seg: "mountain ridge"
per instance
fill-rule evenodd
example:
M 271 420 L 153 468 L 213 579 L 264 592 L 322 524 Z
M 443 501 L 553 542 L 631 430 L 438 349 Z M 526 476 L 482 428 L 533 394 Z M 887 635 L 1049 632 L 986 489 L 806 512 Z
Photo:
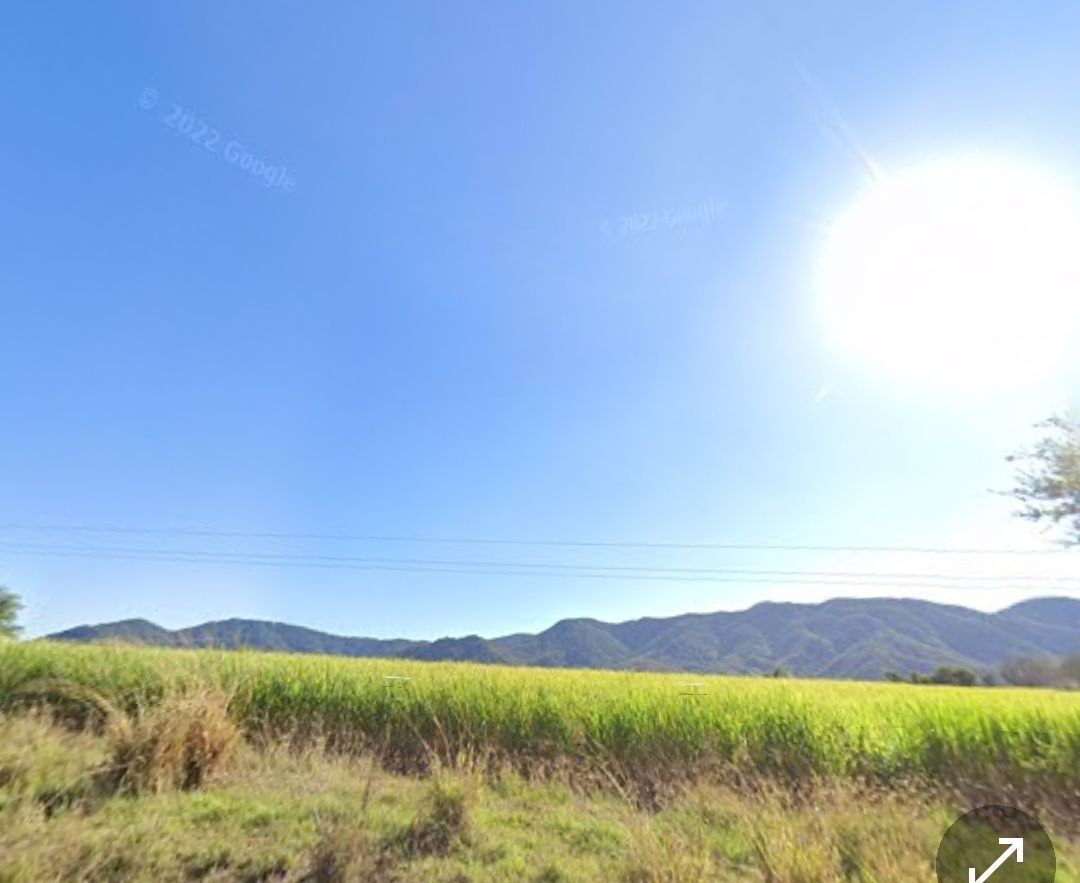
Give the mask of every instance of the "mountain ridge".
M 960 666 L 983 672 L 1017 656 L 1059 656 L 1080 652 L 1080 600 L 1063 597 L 1032 598 L 993 613 L 914 599 L 877 597 L 832 599 L 821 603 L 761 602 L 745 610 L 685 614 L 664 618 L 649 617 L 614 623 L 588 618 L 564 618 L 538 634 L 518 633 L 490 639 L 472 635 L 425 640 L 349 637 L 280 622 L 234 618 L 170 630 L 142 618 L 92 625 L 84 625 L 46 636 L 50 640 L 78 642 L 121 641 L 152 646 L 235 649 L 242 647 L 271 651 L 551 667 L 745 674 L 784 668 L 796 676 L 879 679 L 888 670 L 925 673 L 940 665 Z

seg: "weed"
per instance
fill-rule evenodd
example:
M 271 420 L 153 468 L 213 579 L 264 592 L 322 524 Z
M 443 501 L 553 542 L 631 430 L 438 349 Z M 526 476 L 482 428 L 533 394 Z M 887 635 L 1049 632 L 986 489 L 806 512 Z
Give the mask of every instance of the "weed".
M 430 783 L 425 802 L 402 838 L 402 844 L 409 856 L 425 855 L 446 856 L 458 846 L 469 842 L 470 832 L 469 798 L 468 787 L 460 778 L 455 779 L 445 774 L 436 774 Z

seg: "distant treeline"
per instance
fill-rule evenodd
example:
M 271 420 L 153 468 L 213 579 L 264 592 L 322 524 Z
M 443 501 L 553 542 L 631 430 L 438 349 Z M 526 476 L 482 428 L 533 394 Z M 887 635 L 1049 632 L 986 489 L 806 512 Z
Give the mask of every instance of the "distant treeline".
M 906 678 L 894 671 L 885 671 L 884 678 L 892 682 L 907 682 L 917 684 L 934 684 L 958 686 L 1000 686 L 1038 687 L 1067 690 L 1080 689 L 1080 655 L 1073 655 L 1060 659 L 1041 657 L 1022 657 L 1004 663 L 999 669 L 980 673 L 961 667 L 940 666 L 928 674 L 913 672 Z

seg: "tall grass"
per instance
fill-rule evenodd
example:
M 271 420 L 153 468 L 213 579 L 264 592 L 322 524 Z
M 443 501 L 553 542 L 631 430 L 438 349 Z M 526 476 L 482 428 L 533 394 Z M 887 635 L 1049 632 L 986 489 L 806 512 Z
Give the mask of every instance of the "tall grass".
M 147 707 L 192 685 L 212 683 L 230 696 L 228 715 L 253 738 L 282 734 L 318 738 L 340 748 L 373 751 L 396 769 L 421 769 L 435 758 L 444 765 L 489 757 L 531 773 L 566 766 L 618 782 L 639 781 L 643 770 L 662 777 L 690 777 L 716 766 L 795 779 L 817 776 L 857 777 L 892 783 L 905 780 L 1051 782 L 1054 787 L 1080 783 L 1080 695 L 1032 690 L 932 687 L 891 684 L 706 677 L 704 696 L 681 696 L 676 675 L 509 668 L 468 664 L 346 659 L 299 655 L 170 650 L 37 642 L 0 645 L 0 703 L 18 702 L 25 685 L 48 678 L 98 690 L 129 711 Z M 405 675 L 412 679 L 387 688 L 386 675 Z

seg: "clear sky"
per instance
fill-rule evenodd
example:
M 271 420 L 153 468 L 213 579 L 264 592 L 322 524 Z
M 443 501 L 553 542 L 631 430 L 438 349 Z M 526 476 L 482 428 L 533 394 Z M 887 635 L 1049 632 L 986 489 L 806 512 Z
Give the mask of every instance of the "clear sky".
M 1030 437 L 1030 423 L 1078 401 L 1080 370 L 1067 342 L 1078 336 L 1064 299 L 1037 295 L 1075 277 L 1045 230 L 1066 241 L 1080 173 L 1080 6 L 1074 3 L 544 3 L 16 2 L 6 4 L 0 43 L 3 118 L 0 289 L 0 580 L 25 596 L 28 633 L 139 615 L 172 627 L 232 616 L 280 619 L 347 634 L 429 636 L 539 629 L 566 615 L 608 619 L 743 607 L 762 598 L 815 600 L 839 593 L 921 595 L 992 609 L 1043 588 L 989 588 L 991 576 L 1080 575 L 1076 556 L 978 556 L 391 543 L 295 534 L 680 543 L 1045 548 L 1048 544 L 987 490 L 1009 484 L 1003 456 Z M 854 586 L 796 582 L 682 581 L 438 572 L 442 560 L 606 566 L 981 574 L 967 588 Z M 1015 373 L 1004 330 L 1030 330 L 1037 365 Z M 402 571 L 316 566 L 348 558 L 407 560 Z M 153 534 L 42 530 L 42 525 L 156 529 Z

